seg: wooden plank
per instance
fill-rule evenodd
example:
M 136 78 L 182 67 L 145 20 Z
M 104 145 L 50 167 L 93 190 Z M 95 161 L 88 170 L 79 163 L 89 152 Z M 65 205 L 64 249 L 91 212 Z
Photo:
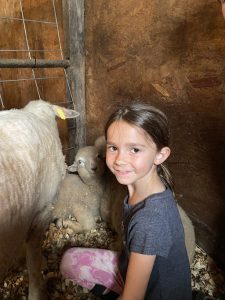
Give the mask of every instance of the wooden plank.
M 70 0 L 69 3 L 69 52 L 70 66 L 68 69 L 68 76 L 71 88 L 71 90 L 74 102 L 74 108 L 80 113 L 80 117 L 76 118 L 75 148 L 75 152 L 79 147 L 86 145 L 86 121 L 85 98 L 85 69 L 84 46 L 84 0 Z

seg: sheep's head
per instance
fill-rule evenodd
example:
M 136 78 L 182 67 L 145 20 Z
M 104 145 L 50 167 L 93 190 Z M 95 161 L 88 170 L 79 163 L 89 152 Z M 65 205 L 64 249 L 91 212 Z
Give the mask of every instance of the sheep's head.
M 62 119 L 75 118 L 79 116 L 79 113 L 71 109 L 67 109 L 67 108 L 56 105 L 54 105 L 46 101 L 40 99 L 38 100 L 33 100 L 28 103 L 22 110 L 30 112 L 36 115 L 40 118 L 47 120 L 51 120 L 52 118 L 56 116 Z
M 68 171 L 72 172 L 76 171 L 84 182 L 94 179 L 98 177 L 102 176 L 105 170 L 105 159 L 106 158 L 102 157 L 102 154 L 97 147 L 93 146 L 89 146 L 81 148 L 80 148 L 77 153 L 73 165 L 72 165 L 68 167 Z

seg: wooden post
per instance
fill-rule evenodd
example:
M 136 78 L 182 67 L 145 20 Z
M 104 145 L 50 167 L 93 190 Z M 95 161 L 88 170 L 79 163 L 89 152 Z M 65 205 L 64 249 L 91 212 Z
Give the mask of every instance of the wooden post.
M 70 0 L 68 12 L 69 12 L 69 20 L 68 24 L 69 28 L 69 46 L 66 51 L 69 56 L 70 63 L 70 67 L 67 69 L 69 81 L 74 102 L 75 108 L 81 115 L 76 119 L 75 146 L 75 152 L 80 147 L 86 145 L 86 121 L 85 98 L 85 63 L 84 40 L 84 0 Z

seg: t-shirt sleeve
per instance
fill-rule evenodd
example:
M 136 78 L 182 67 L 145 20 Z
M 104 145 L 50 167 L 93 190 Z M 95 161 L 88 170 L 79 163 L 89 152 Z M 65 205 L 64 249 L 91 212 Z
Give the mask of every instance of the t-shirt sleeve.
M 130 252 L 136 252 L 141 254 L 152 255 L 156 255 L 164 257 L 168 257 L 168 255 L 172 246 L 172 240 L 171 231 L 168 222 L 159 214 L 155 214 L 150 217 L 146 214 L 143 215 L 133 219 L 130 223 L 128 229 L 128 241 L 127 239 L 128 247 Z

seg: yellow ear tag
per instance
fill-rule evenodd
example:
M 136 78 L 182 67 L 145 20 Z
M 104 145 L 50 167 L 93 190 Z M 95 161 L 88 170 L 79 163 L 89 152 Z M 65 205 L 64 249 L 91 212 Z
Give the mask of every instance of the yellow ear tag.
M 66 119 L 65 116 L 65 115 L 62 109 L 61 108 L 57 108 L 56 110 L 59 117 L 64 120 Z

